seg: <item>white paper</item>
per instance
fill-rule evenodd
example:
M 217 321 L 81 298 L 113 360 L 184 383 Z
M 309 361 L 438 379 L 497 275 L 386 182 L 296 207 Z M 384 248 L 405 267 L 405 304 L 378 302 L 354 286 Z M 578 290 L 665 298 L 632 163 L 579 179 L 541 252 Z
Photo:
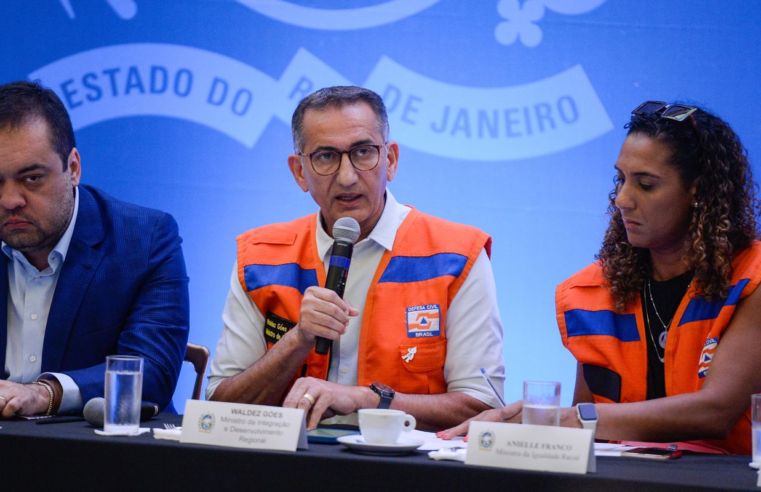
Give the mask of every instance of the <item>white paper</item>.
M 179 441 L 181 436 L 182 429 L 180 426 L 179 428 L 169 429 L 153 428 L 153 437 L 156 439 L 162 439 Z
M 467 448 L 442 448 L 442 449 L 431 451 L 428 454 L 429 458 L 436 460 L 448 460 L 464 462 L 466 461 L 467 452 Z
M 594 445 L 595 455 L 599 457 L 600 456 L 609 456 L 620 457 L 623 452 L 628 451 L 635 448 L 634 446 L 630 446 L 617 443 L 595 443 Z
M 93 431 L 98 435 L 108 437 L 128 437 L 135 436 L 151 432 L 151 428 L 139 428 L 137 433 L 132 433 L 125 431 L 108 431 L 97 429 Z
M 402 434 L 402 437 L 408 437 L 417 440 L 421 440 L 425 443 L 418 449 L 422 451 L 428 451 L 437 450 L 445 448 L 467 448 L 467 444 L 462 437 L 457 437 L 450 440 L 445 440 L 437 437 L 435 433 L 417 430 L 415 430 Z

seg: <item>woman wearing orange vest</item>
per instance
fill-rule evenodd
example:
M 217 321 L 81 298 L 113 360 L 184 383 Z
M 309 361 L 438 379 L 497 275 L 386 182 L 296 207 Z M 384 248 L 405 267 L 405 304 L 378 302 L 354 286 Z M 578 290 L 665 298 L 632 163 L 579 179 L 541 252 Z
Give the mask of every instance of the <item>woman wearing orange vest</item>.
M 556 294 L 557 317 L 563 343 L 578 360 L 574 407 L 561 410 L 561 425 L 571 427 L 595 427 L 578 413 L 578 403 L 593 403 L 597 414 L 596 435 L 597 439 L 673 443 L 680 440 L 679 448 L 750 455 L 751 451 L 750 395 L 761 390 L 761 265 L 761 251 L 755 220 L 759 208 L 746 151 L 735 133 L 723 120 L 699 108 L 648 101 L 634 110 L 616 167 L 615 189 L 610 193 L 610 223 L 597 261 L 559 285 Z M 520 422 L 521 401 L 483 413 L 474 419 Z M 468 422 L 442 433 L 446 438 L 466 432 Z

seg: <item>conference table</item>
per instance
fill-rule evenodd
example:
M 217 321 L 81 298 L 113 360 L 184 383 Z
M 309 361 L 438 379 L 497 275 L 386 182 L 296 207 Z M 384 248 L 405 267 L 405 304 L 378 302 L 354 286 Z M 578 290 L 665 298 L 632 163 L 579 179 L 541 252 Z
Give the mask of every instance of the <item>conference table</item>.
M 665 461 L 615 457 L 597 457 L 597 472 L 583 475 L 512 470 L 466 465 L 460 462 L 431 460 L 423 450 L 404 456 L 374 456 L 358 454 L 339 444 L 310 444 L 309 449 L 295 452 L 265 451 L 186 444 L 175 441 L 155 439 L 151 433 L 130 437 L 105 437 L 96 435 L 86 421 L 43 425 L 30 421 L 0 421 L 0 491 L 98 490 L 103 491 L 130 490 L 237 490 L 320 491 L 324 490 L 405 491 L 491 490 L 496 491 L 661 491 L 761 490 L 756 487 L 757 472 L 748 466 L 749 457 L 687 454 L 677 460 Z M 181 425 L 182 416 L 161 414 L 141 426 L 163 428 L 165 423 Z

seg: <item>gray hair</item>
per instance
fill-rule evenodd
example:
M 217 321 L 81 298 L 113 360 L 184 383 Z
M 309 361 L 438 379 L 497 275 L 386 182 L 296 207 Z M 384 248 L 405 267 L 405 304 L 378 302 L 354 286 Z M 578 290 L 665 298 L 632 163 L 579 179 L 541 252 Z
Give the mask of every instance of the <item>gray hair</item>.
M 310 109 L 320 111 L 329 108 L 340 108 L 362 102 L 367 103 L 376 115 L 378 130 L 382 135 L 385 143 L 389 137 L 389 126 L 386 108 L 381 97 L 376 93 L 368 89 L 354 86 L 335 86 L 321 89 L 302 99 L 294 112 L 292 119 L 292 133 L 295 152 L 301 152 L 303 148 L 303 122 L 306 111 Z

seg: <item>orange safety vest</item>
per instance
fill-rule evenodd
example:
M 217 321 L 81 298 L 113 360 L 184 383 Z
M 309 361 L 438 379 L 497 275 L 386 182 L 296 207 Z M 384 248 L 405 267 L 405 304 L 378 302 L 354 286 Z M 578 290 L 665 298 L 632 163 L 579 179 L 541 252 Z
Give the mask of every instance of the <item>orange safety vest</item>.
M 582 365 L 585 380 L 597 403 L 620 403 L 645 401 L 647 389 L 647 346 L 650 342 L 645 327 L 640 296 L 622 313 L 615 312 L 613 299 L 604 279 L 599 261 L 587 267 L 558 286 L 556 293 L 557 318 L 563 343 Z M 671 324 L 665 350 L 665 384 L 667 396 L 695 392 L 701 389 L 723 332 L 729 325 L 738 301 L 750 295 L 761 282 L 761 243 L 755 242 L 737 255 L 733 262 L 732 286 L 728 298 L 723 302 L 709 302 L 697 295 L 694 282 L 680 303 Z M 749 408 L 732 430 L 727 439 L 698 441 L 707 447 L 735 454 L 751 454 L 751 417 Z
M 367 295 L 360 332 L 358 363 L 358 385 L 366 386 L 375 381 L 387 384 L 402 393 L 433 394 L 447 392 L 443 371 L 446 354 L 446 316 L 448 308 L 483 248 L 490 255 L 491 237 L 472 227 L 449 222 L 424 214 L 412 209 L 398 229 L 392 251 L 385 251 L 374 276 Z M 314 214 L 288 223 L 275 224 L 248 231 L 238 237 L 238 273 L 240 282 L 266 320 L 264 328 L 268 351 L 299 319 L 301 302 L 305 290 L 311 286 L 325 286 L 326 275 L 323 261 L 318 255 L 315 230 L 317 219 Z M 331 355 L 317 355 L 313 348 L 295 378 L 308 376 L 327 379 Z

